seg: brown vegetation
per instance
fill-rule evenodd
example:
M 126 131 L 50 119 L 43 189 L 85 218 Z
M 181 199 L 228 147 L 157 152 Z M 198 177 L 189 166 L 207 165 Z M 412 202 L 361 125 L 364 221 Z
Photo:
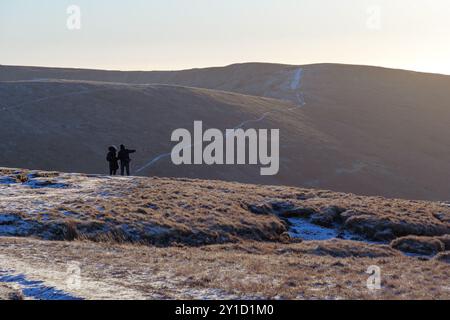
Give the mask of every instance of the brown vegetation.
M 71 292 L 75 295 L 91 299 L 108 298 L 130 298 L 128 291 L 134 292 L 132 297 L 142 299 L 202 299 L 214 297 L 225 299 L 233 298 L 284 299 L 450 299 L 449 285 L 450 269 L 441 258 L 425 261 L 405 256 L 387 246 L 377 246 L 339 240 L 290 244 L 256 242 L 246 241 L 240 243 L 197 247 L 174 246 L 162 248 L 150 246 L 105 244 L 88 242 L 52 242 L 27 239 L 0 238 L 0 248 L 12 265 L 14 259 L 23 262 L 23 271 L 34 275 L 36 279 L 45 280 L 56 286 L 59 281 L 54 274 L 64 273 L 68 261 L 79 261 L 82 272 L 82 287 Z M 373 265 L 380 266 L 382 290 L 369 290 L 366 285 L 368 268 Z
M 392 247 L 401 251 L 408 253 L 424 255 L 431 255 L 433 256 L 440 252 L 445 251 L 446 248 L 444 243 L 437 238 L 410 236 L 399 238 L 390 243 Z
M 448 240 L 450 226 L 446 219 L 450 213 L 450 208 L 442 203 L 359 196 L 328 191 L 274 186 L 262 186 L 216 181 L 158 178 L 89 176 L 76 174 L 50 173 L 2 168 L 0 178 L 10 182 L 0 184 L 0 230 L 3 236 L 20 236 L 28 239 L 0 238 L 1 262 L 5 268 L 34 275 L 42 280 L 57 281 L 49 270 L 63 270 L 68 260 L 81 261 L 85 281 L 105 281 L 73 293 L 86 298 L 191 298 L 222 297 L 309 299 L 318 298 L 397 299 L 410 298 L 414 299 L 449 298 L 448 281 Z M 305 219 L 314 224 L 356 233 L 363 239 L 377 242 L 335 239 L 326 241 L 302 241 L 290 235 L 290 220 L 293 216 Z M 372 292 L 366 288 L 367 268 L 373 264 L 382 269 L 382 291 Z M 27 177 L 26 182 L 19 182 L 15 176 Z M 405 256 L 402 251 L 420 256 Z M 31 238 L 60 241 L 39 241 Z
M 28 235 L 55 240 L 87 239 L 97 241 L 136 242 L 159 245 L 181 244 L 192 245 L 218 244 L 245 240 L 268 241 L 280 241 L 290 226 L 285 217 L 309 217 L 314 224 L 351 231 L 369 240 L 387 241 L 406 236 L 444 236 L 450 233 L 450 224 L 436 218 L 434 214 L 449 215 L 450 209 L 438 203 L 358 196 L 327 191 L 271 186 L 260 186 L 214 181 L 155 178 L 116 178 L 36 172 L 17 171 L 3 177 L 13 178 L 18 175 L 28 177 L 27 183 L 39 188 L 11 184 L 10 190 L 19 186 L 18 196 L 0 202 L 0 210 L 18 218 L 15 223 L 27 223 L 32 226 L 28 231 Z M 24 191 L 30 196 L 49 197 L 45 208 L 31 216 L 26 211 L 31 199 L 22 196 Z M 60 197 L 61 192 L 69 196 Z M 52 188 L 54 184 L 62 189 Z

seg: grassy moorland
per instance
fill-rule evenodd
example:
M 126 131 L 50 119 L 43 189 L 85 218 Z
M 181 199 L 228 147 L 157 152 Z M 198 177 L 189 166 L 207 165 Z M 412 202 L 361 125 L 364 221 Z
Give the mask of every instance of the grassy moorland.
M 319 298 L 334 299 L 353 298 L 360 299 L 449 298 L 450 205 L 446 203 L 366 197 L 329 191 L 275 186 L 263 186 L 217 181 L 160 178 L 116 177 L 36 171 L 2 168 L 0 174 L 0 284 L 33 293 L 24 298 L 42 298 L 41 292 L 47 292 L 47 298 L 62 296 L 92 299 L 127 298 L 259 298 L 312 299 Z M 67 288 L 66 283 L 66 268 L 69 261 L 76 261 L 81 268 L 82 284 L 79 288 Z M 378 266 L 381 271 L 381 290 L 370 291 L 366 286 L 369 266 Z M 40 286 L 26 289 L 30 284 L 28 280 L 38 281 Z

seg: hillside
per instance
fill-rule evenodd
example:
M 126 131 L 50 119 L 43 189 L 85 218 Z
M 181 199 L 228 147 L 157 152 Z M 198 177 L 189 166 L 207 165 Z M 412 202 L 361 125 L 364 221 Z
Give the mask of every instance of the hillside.
M 124 143 L 139 150 L 132 165 L 136 169 L 171 151 L 170 134 L 176 128 L 192 128 L 193 120 L 203 120 L 205 127 L 232 128 L 249 120 L 244 127 L 279 128 L 281 153 L 280 174 L 273 177 L 260 177 L 258 167 L 240 166 L 172 166 L 167 155 L 138 174 L 145 175 L 198 178 L 322 188 L 353 193 L 413 199 L 450 200 L 450 109 L 447 104 L 450 99 L 450 77 L 371 67 L 326 64 L 299 66 L 260 64 L 242 64 L 227 67 L 167 72 L 130 72 L 0 66 L 0 131 L 5 142 L 0 147 L 0 164 L 6 166 L 91 173 L 106 172 L 105 149 L 108 145 Z M 254 122 L 267 113 L 267 118 Z M 146 84 L 142 83 L 161 83 L 166 85 Z M 47 80 L 56 78 L 73 80 Z
M 234 299 L 239 298 L 278 299 L 449 299 L 449 288 L 450 204 L 437 202 L 396 200 L 290 187 L 251 185 L 217 181 L 133 177 L 127 178 L 1 168 L 0 176 L 0 293 L 31 299 L 156 299 L 204 298 Z M 382 290 L 371 291 L 366 286 L 369 266 L 381 267 Z M 67 285 L 67 269 L 69 264 L 81 268 L 82 286 L 76 287 Z
M 134 84 L 163 84 L 220 90 L 252 95 L 286 99 L 297 102 L 297 91 L 300 87 L 300 81 L 299 66 L 271 64 L 248 63 L 250 64 L 238 64 L 222 67 L 176 71 L 113 71 L 78 69 L 29 67 L 0 66 L 0 81 L 44 81 L 50 79 L 86 81 L 93 81 Z

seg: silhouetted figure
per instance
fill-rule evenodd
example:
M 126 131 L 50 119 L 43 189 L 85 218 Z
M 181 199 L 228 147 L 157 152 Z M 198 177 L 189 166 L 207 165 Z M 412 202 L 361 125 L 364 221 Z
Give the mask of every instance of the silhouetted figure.
M 120 160 L 120 164 L 121 174 L 123 176 L 126 169 L 126 173 L 129 177 L 130 173 L 130 164 L 131 160 L 129 156 L 129 154 L 137 152 L 135 151 L 137 150 L 132 150 L 126 149 L 124 145 L 120 145 L 120 150 L 118 154 L 118 159 Z
M 119 168 L 117 153 L 117 151 L 116 147 L 112 146 L 111 145 L 108 149 L 109 151 L 107 155 L 106 159 L 109 163 L 110 175 L 116 175 Z

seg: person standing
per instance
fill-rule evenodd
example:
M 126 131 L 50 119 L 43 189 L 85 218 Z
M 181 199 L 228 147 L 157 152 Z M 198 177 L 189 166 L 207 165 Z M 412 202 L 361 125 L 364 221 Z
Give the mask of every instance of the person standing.
M 120 165 L 121 175 L 124 176 L 126 170 L 126 173 L 128 177 L 130 174 L 130 164 L 131 160 L 129 155 L 136 152 L 136 150 L 132 150 L 126 149 L 124 145 L 122 144 L 120 147 L 119 153 L 118 154 L 118 158 L 120 161 Z
M 109 151 L 107 154 L 106 160 L 110 163 L 109 164 L 110 175 L 116 175 L 119 168 L 118 160 L 117 155 L 117 151 L 116 147 L 112 146 L 111 145 L 108 149 Z

